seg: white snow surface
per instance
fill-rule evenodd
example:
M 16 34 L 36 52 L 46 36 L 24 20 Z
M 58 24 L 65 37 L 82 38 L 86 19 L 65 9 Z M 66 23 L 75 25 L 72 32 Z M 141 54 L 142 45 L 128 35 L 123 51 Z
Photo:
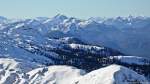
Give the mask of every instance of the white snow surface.
M 36 69 L 29 72 L 28 74 L 30 74 L 29 80 L 30 79 L 29 83 L 32 84 L 69 84 L 73 83 L 76 79 L 85 74 L 85 71 L 79 69 L 73 68 L 75 67 L 63 66 L 51 66 L 49 67 Z M 44 72 L 44 71 L 41 70 L 46 69 L 48 70 Z
M 117 65 L 111 65 L 107 67 L 102 68 L 97 70 L 95 70 L 89 73 L 86 73 L 84 70 L 78 69 L 74 67 L 62 65 L 52 66 L 45 66 L 35 63 L 21 60 L 17 59 L 7 58 L 0 58 L 0 84 L 115 84 L 131 84 L 134 82 L 138 82 L 142 84 L 148 84 L 148 81 L 143 77 L 145 76 L 140 75 L 133 71 L 127 68 Z
M 22 60 L 10 58 L 0 58 L 0 84 L 23 84 L 19 82 L 23 79 L 24 79 L 23 76 L 25 76 L 27 72 L 28 72 L 36 68 L 44 66 L 36 63 L 33 63 L 32 61 L 32 63 L 26 60 Z
M 147 80 L 143 77 L 145 76 L 140 75 L 133 71 L 127 68 L 117 65 L 110 65 L 110 66 L 96 70 L 89 73 L 83 76 L 77 81 L 73 84 L 139 84 L 137 83 L 142 84 L 149 84 Z
M 73 44 L 69 44 L 70 47 L 74 49 L 75 49 L 79 48 L 88 50 L 89 49 L 93 49 L 91 48 L 98 50 L 104 49 L 104 47 L 100 47 L 87 45 L 76 44 L 72 43 Z
M 150 62 L 149 59 L 147 59 L 142 57 L 134 56 L 111 56 L 113 57 L 118 60 L 119 60 L 124 63 L 132 64 L 143 65 L 149 65 Z M 110 58 L 111 58 L 111 57 L 110 56 Z
M 30 62 L 16 59 L 8 58 L 0 58 L 0 84 L 55 84 L 71 84 L 76 79 L 81 76 L 85 74 L 85 71 L 78 69 L 77 68 L 63 65 L 61 66 L 50 66 L 46 67 L 46 66 Z

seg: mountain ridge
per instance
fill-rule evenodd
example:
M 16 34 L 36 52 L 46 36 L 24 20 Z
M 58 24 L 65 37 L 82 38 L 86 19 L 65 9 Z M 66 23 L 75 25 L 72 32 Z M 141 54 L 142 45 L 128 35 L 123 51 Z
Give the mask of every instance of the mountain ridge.
M 35 64 L 36 68 L 41 68 L 40 66 L 47 67 L 53 65 L 61 65 L 59 66 L 66 65 L 76 67 L 85 71 L 88 72 L 109 66 L 110 65 L 115 64 L 126 67 L 134 71 L 139 74 L 145 76 L 150 81 L 150 75 L 149 71 L 150 69 L 149 46 L 150 36 L 149 38 L 150 27 L 149 29 L 150 23 L 149 24 L 150 18 L 146 17 L 130 17 L 132 16 L 126 18 L 120 17 L 107 19 L 103 18 L 104 19 L 98 18 L 91 18 L 87 20 L 82 20 L 77 18 L 64 16 L 59 14 L 51 18 L 42 17 L 38 17 L 34 19 L 26 19 L 20 20 L 13 19 L 3 20 L 0 23 L 0 60 L 5 60 L 7 62 L 2 61 L 2 66 L 6 64 L 6 69 L 11 65 L 13 65 L 10 71 L 14 71 L 14 69 L 18 70 L 18 66 L 15 65 L 28 67 L 23 61 L 23 65 L 18 63 L 19 60 L 25 60 L 30 64 Z M 18 77 L 19 73 L 9 73 L 8 69 L 8 74 L 12 76 Z M 27 74 L 24 74 L 25 78 L 28 78 Z M 14 59 L 8 61 L 9 58 Z M 9 79 L 12 78 L 8 76 Z M 37 78 L 41 78 L 41 76 Z M 27 80 L 22 79 L 25 81 Z M 36 75 L 38 74 L 33 74 Z M 45 68 L 44 69 L 45 72 Z

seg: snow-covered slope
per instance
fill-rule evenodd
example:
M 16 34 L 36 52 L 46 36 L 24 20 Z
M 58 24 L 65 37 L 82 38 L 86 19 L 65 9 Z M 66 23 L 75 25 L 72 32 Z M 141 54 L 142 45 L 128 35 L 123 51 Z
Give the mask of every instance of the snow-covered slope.
M 31 76 L 29 76 L 29 81 L 30 79 L 29 83 L 34 84 L 70 84 L 79 77 L 85 74 L 85 71 L 79 69 L 73 68 L 75 67 L 63 66 L 51 66 L 49 67 L 36 69 L 29 72 L 27 73 Z
M 124 63 L 132 64 L 143 65 L 149 65 L 150 61 L 149 59 L 148 61 L 148 59 L 136 56 L 114 56 L 110 57 L 110 59 L 113 58 L 118 60 Z
M 77 81 L 74 83 L 72 84 L 149 84 L 147 80 L 143 77 L 145 76 L 140 75 L 133 71 L 125 67 L 124 67 L 117 65 L 110 65 L 110 66 L 103 68 L 102 68 L 98 70 L 93 71 L 87 74 L 82 77 Z
M 6 20 L 8 19 L 2 16 L 0 16 L 0 23 Z
M 27 72 L 31 70 L 42 66 L 45 66 L 34 62 L 30 62 L 27 60 L 23 60 L 12 58 L 0 58 L 0 63 L 1 69 L 9 70 L 13 70 L 11 71 L 15 70 L 25 72 Z
M 26 60 L 21 60 L 13 58 L 0 58 L 0 84 L 10 84 L 14 83 L 15 84 L 19 84 L 19 83 L 24 77 L 24 76 L 28 75 L 26 73 L 36 68 L 38 68 L 43 66 L 45 66 L 37 63 L 31 62 L 30 62 Z
M 22 60 L 10 58 L 0 58 L 0 83 L 3 84 L 43 84 L 115 84 L 137 84 L 137 83 L 144 84 L 148 84 L 148 82 L 144 76 L 140 75 L 133 71 L 127 68 L 117 65 L 111 65 L 107 67 L 92 71 L 93 72 L 87 73 L 80 69 L 73 67 L 61 65 L 57 66 L 46 66 L 38 64 L 33 62 L 29 62 L 25 60 Z
M 106 18 L 91 18 L 87 20 L 83 20 L 71 17 L 67 17 L 63 15 L 59 14 L 52 18 L 40 17 L 38 17 L 34 19 L 18 20 L 18 21 L 9 20 L 9 23 L 6 22 L 6 24 L 1 24 L 0 29 L 4 29 L 1 31 L 5 32 L 11 36 L 16 36 L 16 34 L 23 38 L 31 38 L 35 40 L 39 41 L 43 40 L 43 37 L 54 37 L 56 38 L 70 36 L 77 38 L 87 43 L 89 43 L 95 45 L 101 45 L 115 49 L 119 50 L 120 51 L 129 55 L 138 56 L 142 56 L 149 57 L 150 55 L 149 51 L 150 49 L 149 45 L 150 39 L 149 35 L 150 29 L 150 18 L 148 17 L 141 17 L 143 16 L 135 17 L 132 16 L 126 17 Z M 30 34 L 33 33 L 32 35 Z
M 149 59 L 150 53 L 149 54 L 150 47 L 149 46 L 150 39 L 149 35 L 150 29 L 150 18 L 146 17 L 130 17 L 132 16 L 126 18 L 120 17 L 108 19 L 104 18 L 91 18 L 87 20 L 83 20 L 72 17 L 67 17 L 59 14 L 52 18 L 38 17 L 34 19 L 19 19 L 21 20 L 8 19 L 1 17 L 0 26 L 0 57 L 2 65 L 7 66 L 4 68 L 10 67 L 10 70 L 2 70 L 2 76 L 3 80 L 7 79 L 7 76 L 11 81 L 14 77 L 19 77 L 23 74 L 18 73 L 18 70 L 21 70 L 24 72 L 29 72 L 31 75 L 39 75 L 35 73 L 32 74 L 32 70 L 30 70 L 30 66 L 35 63 L 35 67 L 31 66 L 34 72 L 44 69 L 42 66 L 41 68 L 37 65 L 67 65 L 74 66 L 81 69 L 86 70 L 87 72 L 101 68 L 115 63 L 116 64 L 122 65 L 132 69 L 138 73 L 141 74 L 150 79 L 149 77 L 150 63 Z M 30 80 L 25 80 L 30 78 L 26 73 L 25 76 L 24 82 Z M 13 76 L 12 78 L 8 76 L 3 75 L 7 71 L 9 75 Z M 22 66 L 24 68 L 18 69 L 18 66 Z M 24 60 L 26 60 L 29 65 L 26 65 Z M 49 66 L 45 68 L 49 70 Z M 17 71 L 15 74 L 11 72 Z M 25 67 L 29 67 L 29 68 L 25 69 Z M 50 76 L 46 75 L 46 78 Z M 43 79 L 40 81 L 43 82 Z M 8 65 L 12 65 L 11 67 Z M 37 77 L 35 76 L 35 80 Z
M 0 16 L 0 30 L 2 26 L 2 25 L 7 22 L 7 18 L 6 18 L 2 16 Z
M 149 34 L 150 30 L 150 19 L 149 17 L 145 17 L 139 16 L 140 17 L 135 17 L 129 16 L 131 17 L 121 17 L 113 18 L 98 20 L 91 20 L 93 19 L 86 20 L 70 19 L 70 18 L 62 20 L 63 21 L 58 20 L 60 22 L 53 26 L 49 27 L 52 28 L 51 33 L 50 31 L 49 35 L 57 37 L 62 37 L 68 35 L 75 37 L 85 42 L 87 42 L 95 45 L 103 45 L 111 48 L 116 49 L 120 51 L 129 55 L 138 56 L 142 56 L 149 57 L 150 55 L 149 51 L 147 50 L 150 50 L 149 44 L 150 40 Z M 53 18 L 53 20 L 57 20 L 58 18 Z
M 33 62 L 27 62 L 29 61 L 15 59 L 9 58 L 0 58 L 0 84 L 54 84 L 52 83 L 61 84 L 69 84 L 82 75 L 86 74 L 85 73 L 85 71 L 79 69 L 73 68 L 75 67 L 63 66 L 51 66 L 47 67 L 43 65 L 38 64 Z

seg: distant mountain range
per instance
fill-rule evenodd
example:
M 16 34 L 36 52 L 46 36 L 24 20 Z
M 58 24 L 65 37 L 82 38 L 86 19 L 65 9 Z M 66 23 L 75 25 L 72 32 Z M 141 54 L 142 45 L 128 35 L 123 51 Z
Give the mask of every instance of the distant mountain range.
M 103 71 L 103 68 L 112 67 L 115 72 L 109 74 L 116 76 L 115 83 L 118 84 L 123 81 L 128 82 L 136 82 L 145 84 L 150 78 L 150 51 L 150 38 L 149 34 L 150 30 L 150 17 L 135 17 L 131 16 L 127 17 L 105 18 L 93 17 L 86 20 L 76 18 L 58 14 L 51 18 L 43 17 L 39 17 L 31 19 L 10 19 L 0 16 L 0 78 L 0 83 L 5 84 L 9 84 L 9 82 L 13 82 L 16 84 L 26 84 L 34 83 L 32 84 L 40 83 L 45 84 L 49 83 L 56 84 L 62 84 L 59 82 L 63 80 L 65 84 L 67 79 L 61 80 L 57 74 L 62 73 L 61 69 L 66 68 L 66 70 L 71 66 L 79 68 L 76 74 L 76 69 L 68 73 L 74 73 L 71 77 L 81 76 L 79 69 L 82 69 L 84 73 L 83 77 L 77 81 L 72 81 L 75 79 L 71 79 L 73 84 L 82 84 L 86 83 L 85 79 L 86 80 L 92 79 L 91 83 L 94 81 L 98 84 L 101 82 L 96 82 L 97 79 L 90 77 L 94 74 L 100 73 L 97 71 L 92 71 L 100 68 L 100 72 L 105 73 L 110 70 Z M 49 67 L 53 69 L 53 65 L 58 65 L 60 66 L 54 66 L 54 72 L 50 73 L 50 75 L 46 72 L 50 70 Z M 44 72 L 39 74 L 33 73 L 43 69 L 44 69 Z M 98 74 L 100 75 L 94 76 L 97 78 L 105 76 Z M 107 82 L 111 83 L 115 81 L 112 80 Z M 49 78 L 45 80 L 40 77 Z M 133 77 L 133 80 L 127 80 L 131 78 Z M 68 65 L 64 67 L 60 65 Z M 115 75 L 116 71 L 119 75 Z M 85 75 L 85 73 L 89 73 L 89 75 Z M 122 77 L 122 79 L 118 79 L 118 77 Z M 67 75 L 64 74 L 64 78 Z M 44 75 L 45 71 L 47 74 Z M 142 77 L 145 76 L 146 78 Z
M 149 45 L 150 39 L 149 35 L 150 29 L 150 17 L 144 17 L 140 16 L 136 17 L 131 16 L 127 17 L 106 18 L 98 18 L 100 17 L 92 18 L 87 19 L 89 20 L 84 20 L 72 17 L 67 17 L 67 16 L 59 14 L 51 18 L 43 17 L 39 17 L 32 19 L 18 19 L 20 20 L 14 19 L 8 19 L 4 17 L 0 17 L 0 24 L 1 28 L 0 28 L 2 32 L 7 32 L 14 35 L 14 33 L 19 32 L 21 32 L 19 30 L 25 29 L 24 32 L 28 31 L 28 29 L 29 29 L 36 32 L 33 33 L 40 33 L 35 37 L 39 37 L 35 39 L 40 39 L 41 34 L 42 35 L 52 37 L 60 37 L 71 36 L 79 39 L 87 43 L 95 45 L 102 45 L 111 48 L 115 49 L 121 52 L 129 55 L 149 57 L 150 55 L 149 51 L 150 49 Z

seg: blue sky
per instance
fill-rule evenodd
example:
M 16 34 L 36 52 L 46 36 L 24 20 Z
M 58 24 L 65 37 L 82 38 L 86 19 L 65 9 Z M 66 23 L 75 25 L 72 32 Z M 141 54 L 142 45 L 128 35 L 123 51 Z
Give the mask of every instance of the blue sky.
M 92 16 L 95 17 L 107 17 L 122 16 L 126 16 L 130 15 L 139 16 L 139 15 L 150 16 L 150 0 L 0 0 L 0 14 L 1 16 L 5 16 L 11 18 L 30 18 L 34 17 L 43 16 L 52 17 L 59 13 L 69 16 L 72 16 L 80 18 L 88 18 Z

